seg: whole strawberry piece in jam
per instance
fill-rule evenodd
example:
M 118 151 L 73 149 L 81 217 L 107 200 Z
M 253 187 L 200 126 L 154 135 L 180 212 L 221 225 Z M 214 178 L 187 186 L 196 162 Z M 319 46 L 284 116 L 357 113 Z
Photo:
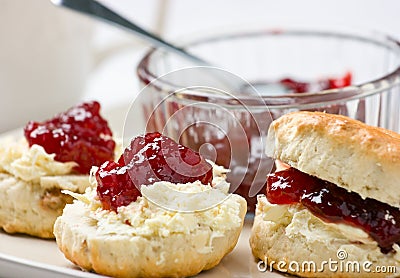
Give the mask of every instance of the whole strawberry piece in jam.
M 55 154 L 55 160 L 62 162 L 75 161 L 78 165 L 73 169 L 83 174 L 88 174 L 93 165 L 97 166 L 101 165 L 104 161 L 112 160 L 114 156 L 115 142 L 112 138 L 112 132 L 108 125 L 107 121 L 100 116 L 100 104 L 95 101 L 84 103 L 71 108 L 65 112 L 57 115 L 52 119 L 42 122 L 29 122 L 24 129 L 24 134 L 30 146 L 34 144 L 42 146 L 48 154 Z
M 140 192 L 134 184 L 128 173 L 129 168 L 123 164 L 116 162 L 108 161 L 103 163 L 96 173 L 95 176 L 98 184 L 97 189 L 97 194 L 102 204 L 103 209 L 117 211 L 117 207 L 129 205 L 131 202 L 136 201 L 137 197 L 141 196 Z
M 104 209 L 111 209 L 116 211 L 118 207 L 127 205 L 136 200 L 140 193 L 138 189 L 143 185 L 148 185 L 158 181 L 167 181 L 175 183 L 184 183 L 193 182 L 198 180 L 204 184 L 210 184 L 212 180 L 212 166 L 208 163 L 196 152 L 175 142 L 170 138 L 155 132 L 136 137 L 131 142 L 117 162 L 105 162 L 99 169 L 96 174 L 96 179 L 98 183 L 97 192 Z

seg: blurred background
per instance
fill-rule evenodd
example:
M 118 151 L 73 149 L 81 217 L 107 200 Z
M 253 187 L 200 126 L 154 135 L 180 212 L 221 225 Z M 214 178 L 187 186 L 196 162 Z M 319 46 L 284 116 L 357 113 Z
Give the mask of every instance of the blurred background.
M 130 34 L 113 27 L 54 6 L 47 0 L 0 0 L 0 114 L 0 133 L 24 125 L 29 119 L 40 120 L 46 118 L 82 100 L 99 100 L 105 109 L 118 110 L 131 101 L 140 90 L 135 71 L 137 63 L 150 46 L 146 43 Z M 227 26 L 278 26 L 283 24 L 300 25 L 316 25 L 323 24 L 353 26 L 384 32 L 400 40 L 400 0 L 346 0 L 326 1 L 310 0 L 296 1 L 282 0 L 278 1 L 264 0 L 222 0 L 218 1 L 206 0 L 199 1 L 191 0 L 102 0 L 101 2 L 142 26 L 160 35 L 170 41 L 179 44 L 183 38 L 192 37 L 202 33 L 223 28 Z

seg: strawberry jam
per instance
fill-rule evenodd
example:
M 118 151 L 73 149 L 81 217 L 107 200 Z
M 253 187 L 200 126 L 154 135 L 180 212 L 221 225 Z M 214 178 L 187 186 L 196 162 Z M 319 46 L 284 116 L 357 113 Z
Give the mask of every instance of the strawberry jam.
M 166 181 L 176 183 L 184 183 L 193 182 L 198 180 L 203 184 L 210 184 L 213 177 L 212 166 L 201 157 L 199 153 L 177 143 L 170 138 L 162 135 L 158 132 L 154 132 L 139 136 L 133 139 L 117 162 L 105 162 L 99 169 L 96 174 L 96 179 L 98 183 L 97 192 L 104 209 L 117 211 L 117 207 L 125 206 L 134 201 L 140 196 L 140 186 L 144 185 L 148 185 L 158 181 Z
M 267 183 L 267 197 L 268 201 L 274 204 L 287 204 L 300 203 L 303 205 L 316 216 L 327 222 L 348 224 L 361 229 L 367 233 L 377 242 L 380 247 L 382 252 L 386 253 L 392 250 L 392 244 L 400 242 L 400 210 L 389 205 L 373 199 L 368 198 L 364 199 L 358 194 L 354 192 L 350 192 L 343 188 L 339 187 L 334 184 L 304 173 L 292 168 L 277 172 L 268 176 Z
M 62 162 L 74 161 L 78 164 L 73 170 L 83 174 L 88 174 L 93 165 L 98 166 L 105 161 L 113 159 L 114 155 L 115 142 L 112 138 L 112 132 L 108 125 L 107 121 L 100 116 L 100 104 L 95 101 L 81 104 L 71 108 L 65 112 L 57 115 L 52 119 L 42 122 L 36 122 L 32 121 L 27 124 L 24 129 L 24 134 L 30 146 L 34 144 L 42 146 L 48 154 L 55 154 L 55 160 Z
M 289 78 L 280 79 L 279 83 L 284 86 L 290 91 L 296 93 L 303 93 L 311 91 L 318 91 L 322 90 L 342 88 L 351 85 L 352 79 L 352 74 L 348 71 L 344 76 L 335 78 L 328 78 L 320 79 L 313 83 L 309 82 L 303 82 L 299 81 Z
M 129 167 L 124 164 L 123 159 L 122 162 L 118 162 L 108 161 L 102 164 L 95 175 L 98 184 L 97 189 L 97 194 L 102 204 L 103 209 L 117 211 L 117 208 L 121 206 L 125 206 L 136 200 L 141 194 L 133 182 L 128 173 Z

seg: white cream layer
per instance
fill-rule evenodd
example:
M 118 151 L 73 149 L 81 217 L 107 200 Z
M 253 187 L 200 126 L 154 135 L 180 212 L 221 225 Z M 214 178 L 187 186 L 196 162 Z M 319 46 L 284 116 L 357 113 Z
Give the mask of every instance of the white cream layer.
M 15 138 L 8 138 L 2 140 L 0 143 L 0 172 L 5 172 L 27 182 L 39 182 L 40 178 L 46 176 L 61 176 L 71 173 L 72 169 L 76 164 L 75 162 L 59 162 L 54 159 L 55 155 L 46 153 L 43 147 L 36 145 L 30 147 L 25 139 L 15 140 Z
M 325 242 L 325 245 L 329 245 L 332 241 L 344 239 L 351 242 L 364 244 L 365 248 L 369 247 L 379 249 L 377 242 L 371 238 L 368 234 L 361 229 L 344 224 L 340 224 L 328 223 L 313 215 L 310 211 L 300 204 L 286 205 L 270 204 L 265 195 L 259 195 L 256 211 L 256 215 L 261 215 L 264 221 L 270 221 L 276 224 L 277 227 L 281 226 L 285 227 L 285 234 L 289 237 L 297 237 L 300 235 L 306 238 L 307 241 L 312 242 L 314 241 Z M 392 254 L 396 259 L 400 261 L 400 247 L 396 244 L 393 245 L 396 254 Z

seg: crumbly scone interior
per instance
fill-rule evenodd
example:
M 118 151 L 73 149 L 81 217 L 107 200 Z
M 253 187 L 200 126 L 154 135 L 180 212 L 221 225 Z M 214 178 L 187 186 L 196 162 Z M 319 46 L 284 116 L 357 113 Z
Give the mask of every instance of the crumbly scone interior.
M 59 162 L 54 160 L 54 155 L 47 154 L 41 146 L 33 145 L 30 149 L 25 139 L 16 140 L 15 138 L 4 138 L 0 143 L 0 198 L 3 200 L 0 206 L 0 227 L 9 233 L 24 233 L 35 236 L 46 238 L 53 238 L 53 227 L 56 217 L 60 215 L 66 203 L 71 203 L 73 198 L 60 192 L 65 189 L 83 193 L 85 189 L 89 186 L 88 175 L 75 175 L 71 174 L 75 163 L 71 162 L 65 163 Z

